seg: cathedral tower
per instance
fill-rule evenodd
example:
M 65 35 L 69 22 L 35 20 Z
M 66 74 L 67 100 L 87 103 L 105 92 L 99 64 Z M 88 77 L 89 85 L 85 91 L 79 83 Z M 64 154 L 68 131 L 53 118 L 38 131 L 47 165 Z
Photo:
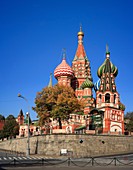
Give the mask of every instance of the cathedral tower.
M 115 77 L 116 77 L 118 73 L 118 69 L 117 68 L 110 60 L 110 53 L 108 49 L 108 46 L 106 46 L 106 58 L 104 62 L 99 68 L 97 72 L 98 76 L 100 79 L 100 84 L 99 88 L 96 92 L 96 108 L 100 110 L 104 111 L 103 128 L 103 133 L 124 133 L 124 111 L 125 107 L 124 106 L 120 101 L 120 97 L 117 91 L 115 81 Z
M 24 123 L 24 117 L 22 109 L 21 109 L 19 114 L 18 117 L 18 123 L 19 125 L 23 125 Z
M 77 37 L 78 35 L 78 45 L 76 53 L 72 63 L 72 69 L 74 73 L 74 78 L 72 80 L 72 86 L 75 91 L 75 93 L 78 98 L 78 99 L 85 100 L 86 106 L 84 112 L 85 114 L 89 114 L 87 113 L 90 112 L 91 108 L 93 108 L 95 107 L 94 100 L 92 92 L 93 84 L 93 80 L 91 74 L 90 62 L 89 61 L 86 55 L 86 53 L 83 45 L 83 41 L 84 33 L 83 34 L 82 29 L 80 26 L 80 32 L 79 30 Z

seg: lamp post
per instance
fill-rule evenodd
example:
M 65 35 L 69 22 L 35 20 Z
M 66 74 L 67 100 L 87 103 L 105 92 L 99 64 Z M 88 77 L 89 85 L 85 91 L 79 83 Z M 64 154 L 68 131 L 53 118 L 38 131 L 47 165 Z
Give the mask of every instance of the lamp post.
M 29 120 L 30 108 L 28 101 L 25 97 L 20 94 L 18 94 L 18 98 L 19 97 L 23 99 L 27 102 L 28 106 L 28 110 L 29 112 L 26 113 L 28 120 L 27 125 L 28 123 L 28 127 L 27 140 L 27 145 L 26 152 L 26 156 L 29 157 L 30 153 L 29 139 L 29 128 L 30 130 L 29 125 Z

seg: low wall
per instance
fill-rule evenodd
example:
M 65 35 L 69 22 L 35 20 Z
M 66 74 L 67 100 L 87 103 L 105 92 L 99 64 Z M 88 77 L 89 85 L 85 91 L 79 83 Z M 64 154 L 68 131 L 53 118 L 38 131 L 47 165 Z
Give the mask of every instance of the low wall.
M 74 157 L 86 157 L 104 155 L 116 154 L 125 153 L 133 153 L 133 137 L 129 136 L 108 136 L 88 135 L 60 135 L 57 134 L 53 135 L 35 136 L 30 138 L 30 154 L 41 154 L 45 156 L 60 156 L 60 153 L 61 149 L 67 149 L 73 158 Z M 21 152 L 26 152 L 27 144 L 27 138 L 21 138 L 19 139 L 13 139 L 5 141 L 1 141 L 0 144 L 0 149 L 4 149 Z

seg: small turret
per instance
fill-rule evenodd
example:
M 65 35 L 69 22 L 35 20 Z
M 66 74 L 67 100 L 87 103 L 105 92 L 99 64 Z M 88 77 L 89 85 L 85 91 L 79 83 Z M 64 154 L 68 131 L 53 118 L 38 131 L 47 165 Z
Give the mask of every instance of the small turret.
M 50 78 L 49 82 L 48 87 L 52 87 L 52 73 L 50 73 Z
M 24 115 L 22 109 L 21 109 L 18 116 L 18 121 L 19 125 L 23 125 L 24 123 Z

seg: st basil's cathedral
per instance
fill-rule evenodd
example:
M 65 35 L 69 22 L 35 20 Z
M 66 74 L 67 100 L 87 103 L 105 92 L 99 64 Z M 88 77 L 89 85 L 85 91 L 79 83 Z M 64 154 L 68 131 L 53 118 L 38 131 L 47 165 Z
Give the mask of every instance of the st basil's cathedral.
M 82 27 L 77 35 L 78 39 L 78 45 L 76 53 L 74 58 L 72 62 L 72 67 L 68 65 L 66 61 L 66 57 L 64 52 L 62 62 L 58 65 L 54 71 L 54 77 L 58 80 L 58 84 L 62 84 L 65 86 L 70 86 L 74 89 L 76 97 L 80 100 L 84 98 L 86 105 L 84 109 L 84 115 L 79 115 L 71 114 L 69 122 L 69 125 L 64 122 L 63 128 L 66 132 L 69 127 L 69 132 L 73 133 L 74 131 L 77 133 L 83 132 L 83 130 L 87 133 L 92 133 L 94 130 L 96 134 L 96 129 L 105 134 L 124 134 L 124 113 L 125 107 L 120 101 L 120 97 L 118 92 L 116 88 L 115 79 L 118 73 L 118 69 L 110 60 L 110 53 L 106 45 L 106 56 L 105 60 L 102 65 L 98 68 L 97 73 L 99 80 L 98 82 L 94 84 L 91 72 L 90 62 L 86 54 L 83 43 L 84 34 L 82 31 Z M 96 98 L 93 97 L 93 88 L 96 93 Z M 56 124 L 53 120 L 53 131 L 55 128 Z
M 97 73 L 99 80 L 95 83 L 93 83 L 93 79 L 91 73 L 90 61 L 87 57 L 83 44 L 84 33 L 83 33 L 81 28 L 77 35 L 78 39 L 78 45 L 76 53 L 74 58 L 72 62 L 72 67 L 67 64 L 66 60 L 66 56 L 64 51 L 62 61 L 55 69 L 54 72 L 54 76 L 57 80 L 59 85 L 70 86 L 74 89 L 76 97 L 80 100 L 84 101 L 85 105 L 83 114 L 79 114 L 72 113 L 67 121 L 62 119 L 62 129 L 59 129 L 59 125 L 57 120 L 51 118 L 51 121 L 48 129 L 32 126 L 30 124 L 30 131 L 33 134 L 39 133 L 43 131 L 44 134 L 51 133 L 49 134 L 60 133 L 64 133 L 62 134 L 70 133 L 83 134 L 81 133 L 92 134 L 100 134 L 98 133 L 105 134 L 124 134 L 124 114 L 125 106 L 121 103 L 119 94 L 116 87 L 115 80 L 118 73 L 118 69 L 110 60 L 110 53 L 107 45 L 106 48 L 105 59 L 102 65 L 98 68 Z M 27 134 L 27 126 L 23 125 L 24 117 L 21 111 L 18 117 L 18 121 L 20 125 L 20 131 L 19 135 L 23 136 Z M 48 87 L 52 86 L 52 74 L 51 74 L 49 83 Z M 96 94 L 94 99 L 93 95 L 94 90 Z M 23 122 L 19 122 L 22 118 Z

